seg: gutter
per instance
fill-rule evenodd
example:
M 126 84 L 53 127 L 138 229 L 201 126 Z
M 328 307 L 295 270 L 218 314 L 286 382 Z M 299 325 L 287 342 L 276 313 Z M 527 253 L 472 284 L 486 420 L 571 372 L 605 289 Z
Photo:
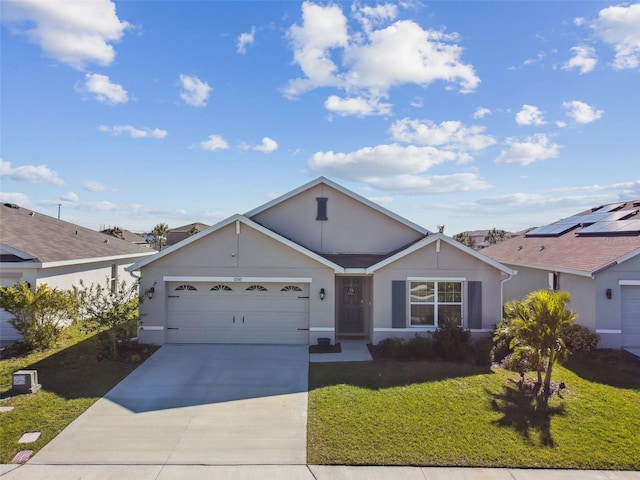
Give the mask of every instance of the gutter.
M 508 273 L 506 278 L 502 279 L 500 283 L 501 283 L 500 294 L 500 303 L 502 308 L 504 308 L 504 283 L 512 279 L 515 274 L 516 276 L 518 272 L 519 271 L 513 270 L 513 274 Z

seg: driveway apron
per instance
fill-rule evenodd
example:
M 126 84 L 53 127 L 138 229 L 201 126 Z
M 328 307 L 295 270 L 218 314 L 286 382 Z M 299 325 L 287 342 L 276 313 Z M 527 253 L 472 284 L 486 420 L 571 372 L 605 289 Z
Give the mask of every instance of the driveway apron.
M 306 436 L 308 373 L 309 354 L 307 346 L 271 345 L 165 345 L 36 454 L 29 464 L 137 464 L 258 465 L 281 464 L 298 465 L 306 463 Z

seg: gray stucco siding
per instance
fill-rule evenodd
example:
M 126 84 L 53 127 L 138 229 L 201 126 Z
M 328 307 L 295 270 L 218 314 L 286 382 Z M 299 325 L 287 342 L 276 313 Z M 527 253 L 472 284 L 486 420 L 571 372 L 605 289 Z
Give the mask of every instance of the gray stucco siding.
M 264 278 L 266 282 L 279 278 L 309 278 L 310 340 L 314 344 L 318 336 L 334 338 L 333 332 L 322 331 L 316 334 L 314 328 L 332 328 L 334 324 L 333 298 L 335 297 L 334 286 L 334 270 L 274 239 L 245 225 L 241 226 L 240 235 L 236 234 L 236 227 L 232 224 L 179 249 L 142 268 L 142 291 L 154 285 L 155 292 L 153 299 L 145 301 L 141 307 L 143 329 L 139 333 L 139 342 L 146 343 L 164 344 L 166 335 L 164 329 L 167 322 L 167 305 L 168 295 L 166 277 L 191 277 L 197 282 L 199 277 L 203 281 L 213 278 L 224 278 L 239 282 L 247 278 Z M 324 287 L 326 294 L 325 301 L 319 299 L 319 289 Z
M 326 185 L 318 185 L 252 217 L 253 220 L 314 251 L 325 253 L 360 253 L 385 254 L 421 238 L 422 234 L 402 223 Z M 327 220 L 316 220 L 318 196 L 327 198 Z
M 411 338 L 417 333 L 421 333 L 434 329 L 427 327 L 411 327 L 409 319 L 409 300 L 407 295 L 405 328 L 393 328 L 392 317 L 392 281 L 408 281 L 409 278 L 464 279 L 463 289 L 463 326 L 467 327 L 468 305 L 468 281 L 482 281 L 481 291 L 482 317 L 481 330 L 488 330 L 501 319 L 500 291 L 501 271 L 470 255 L 465 255 L 455 248 L 442 242 L 440 252 L 436 252 L 436 244 L 431 244 L 375 272 L 373 283 L 374 306 L 373 311 L 373 331 L 372 340 L 376 343 L 386 337 L 395 337 Z

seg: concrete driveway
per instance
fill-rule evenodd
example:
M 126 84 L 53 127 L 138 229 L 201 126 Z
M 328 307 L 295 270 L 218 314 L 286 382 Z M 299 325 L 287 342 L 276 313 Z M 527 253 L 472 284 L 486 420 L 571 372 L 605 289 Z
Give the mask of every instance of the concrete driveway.
M 301 465 L 306 463 L 306 435 L 308 372 L 309 355 L 307 346 L 269 345 L 165 345 L 105 396 L 97 402 L 31 459 L 29 464 L 52 464 L 205 465 Z

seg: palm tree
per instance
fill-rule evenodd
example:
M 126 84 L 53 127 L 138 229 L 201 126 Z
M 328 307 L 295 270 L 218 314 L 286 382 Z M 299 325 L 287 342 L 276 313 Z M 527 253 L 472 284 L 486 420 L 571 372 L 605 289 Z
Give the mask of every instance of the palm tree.
M 151 234 L 154 239 L 154 244 L 157 246 L 158 250 L 162 250 L 163 242 L 166 242 L 166 238 L 170 229 L 166 223 L 159 223 L 152 229 Z
M 505 316 L 508 321 L 503 322 L 496 333 L 496 338 L 505 334 L 511 338 L 510 346 L 513 350 L 513 354 L 523 364 L 528 365 L 538 373 L 538 385 L 543 385 L 545 394 L 549 394 L 553 366 L 557 362 L 562 362 L 567 356 L 569 352 L 562 339 L 562 331 L 565 326 L 573 323 L 577 315 L 566 308 L 572 296 L 566 291 L 539 290 L 530 293 L 520 302 L 515 300 L 505 303 Z M 541 376 L 545 371 L 544 382 Z

